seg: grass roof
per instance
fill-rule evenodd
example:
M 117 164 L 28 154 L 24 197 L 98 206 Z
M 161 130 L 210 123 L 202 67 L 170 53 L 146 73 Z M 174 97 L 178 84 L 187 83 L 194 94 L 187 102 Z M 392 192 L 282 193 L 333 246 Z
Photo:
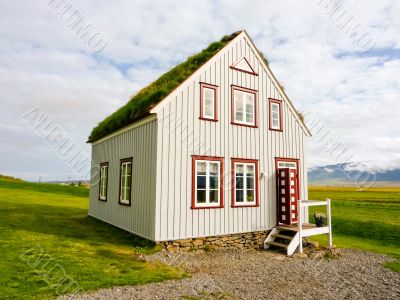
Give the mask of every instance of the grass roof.
M 190 57 L 184 62 L 178 65 L 160 77 L 155 81 L 141 90 L 131 98 L 129 102 L 98 124 L 92 131 L 87 142 L 93 142 L 149 114 L 150 109 L 161 101 L 213 56 L 224 47 L 241 32 L 240 31 L 224 37 L 219 41 L 210 44 L 207 48 L 196 54 Z

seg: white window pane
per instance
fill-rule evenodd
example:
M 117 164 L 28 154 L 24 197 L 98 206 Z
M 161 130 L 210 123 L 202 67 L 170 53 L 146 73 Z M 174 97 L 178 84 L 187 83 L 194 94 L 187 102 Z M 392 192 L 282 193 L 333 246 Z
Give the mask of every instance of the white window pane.
M 202 161 L 201 162 L 197 162 L 197 174 L 200 175 L 206 175 L 206 162 Z
M 254 174 L 255 166 L 254 164 L 247 164 L 246 167 L 246 172 L 249 174 Z
M 210 173 L 213 175 L 218 174 L 219 164 L 217 163 L 211 162 L 210 165 Z
M 206 116 L 213 117 L 214 113 L 214 105 L 213 101 L 207 100 L 205 100 L 204 105 L 204 115 Z
M 246 122 L 249 123 L 254 123 L 254 117 L 253 113 L 246 113 Z
M 243 175 L 244 171 L 244 165 L 242 164 L 236 164 L 236 173 L 242 175 Z
M 197 161 L 196 164 L 197 168 L 196 183 L 196 203 L 200 206 L 209 206 L 207 205 L 216 206 L 219 204 L 220 182 L 219 184 L 220 172 L 220 163 L 216 161 Z
M 243 92 L 239 91 L 235 91 L 234 93 L 235 105 L 235 109 L 240 110 L 238 109 L 242 110 L 243 104 L 243 100 L 244 96 Z
M 274 128 L 278 128 L 279 127 L 279 123 L 278 120 L 273 120 L 272 123 L 272 127 Z
M 243 121 L 243 113 L 241 112 L 235 112 L 235 120 L 238 121 Z
M 246 101 L 246 112 L 251 113 L 253 113 L 254 107 L 254 103 L 253 98 L 247 98 Z
M 213 101 L 214 97 L 214 89 L 204 88 L 204 99 L 206 99 L 212 101 Z

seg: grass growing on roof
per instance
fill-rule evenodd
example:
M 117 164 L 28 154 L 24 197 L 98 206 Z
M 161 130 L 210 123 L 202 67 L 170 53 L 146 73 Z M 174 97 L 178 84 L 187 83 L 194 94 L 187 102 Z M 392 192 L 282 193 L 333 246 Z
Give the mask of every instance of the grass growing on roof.
M 92 142 L 100 138 L 133 122 L 137 119 L 147 114 L 149 109 L 162 100 L 206 62 L 219 51 L 241 32 L 236 32 L 228 36 L 224 36 L 220 41 L 212 43 L 204 50 L 190 57 L 184 62 L 178 65 L 166 73 L 149 85 L 141 90 L 131 98 L 129 102 L 98 124 L 92 131 L 89 137 L 89 142 Z

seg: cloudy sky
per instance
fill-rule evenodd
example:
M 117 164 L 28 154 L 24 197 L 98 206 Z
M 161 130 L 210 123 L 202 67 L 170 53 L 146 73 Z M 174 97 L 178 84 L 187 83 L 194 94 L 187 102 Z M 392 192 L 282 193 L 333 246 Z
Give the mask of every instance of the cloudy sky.
M 13 1 L 1 0 L 0 5 L 0 174 L 7 174 L 32 180 L 49 180 L 75 178 L 82 176 L 57 151 L 53 145 L 44 139 L 42 131 L 36 130 L 27 122 L 26 115 L 36 108 L 73 142 L 80 155 L 90 158 L 90 148 L 85 142 L 92 128 L 101 120 L 126 102 L 137 90 L 192 54 L 228 33 L 245 28 L 259 48 L 269 58 L 271 68 L 298 109 L 314 124 L 314 135 L 309 144 L 309 166 L 336 163 L 342 158 L 329 152 L 331 143 L 336 143 L 350 155 L 352 161 L 384 161 L 389 168 L 400 161 L 400 1 L 338 1 L 336 8 L 328 0 L 278 1 L 174 1 L 147 0 L 113 1 L 81 1 L 63 0 L 71 7 L 62 14 L 61 0 Z M 90 44 L 76 33 L 71 25 L 73 18 L 67 19 L 74 12 L 97 33 Z

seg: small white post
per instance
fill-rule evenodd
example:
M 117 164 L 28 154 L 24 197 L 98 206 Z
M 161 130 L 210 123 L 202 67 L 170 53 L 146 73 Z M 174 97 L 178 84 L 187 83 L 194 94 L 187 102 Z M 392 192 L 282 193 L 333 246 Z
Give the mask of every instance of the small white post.
M 326 199 L 327 203 L 327 221 L 329 229 L 328 237 L 328 241 L 329 247 L 332 247 L 332 233 L 331 216 L 331 199 L 329 198 Z
M 302 236 L 302 209 L 303 209 L 301 200 L 298 200 L 298 225 L 299 243 L 299 252 L 302 253 L 303 253 Z

